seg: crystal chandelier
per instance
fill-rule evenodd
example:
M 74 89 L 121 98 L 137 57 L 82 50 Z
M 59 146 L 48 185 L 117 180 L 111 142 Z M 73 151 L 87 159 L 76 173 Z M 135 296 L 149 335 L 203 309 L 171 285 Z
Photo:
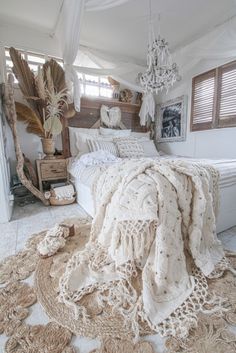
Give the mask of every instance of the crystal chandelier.
M 140 82 L 143 88 L 145 93 L 151 92 L 152 93 L 157 93 L 165 88 L 166 92 L 176 81 L 180 79 L 178 72 L 178 68 L 176 63 L 172 63 L 172 59 L 169 51 L 168 44 L 165 39 L 160 37 L 160 33 L 156 39 L 153 25 L 151 13 L 151 0 L 149 0 L 150 19 L 149 20 L 149 41 L 147 59 L 147 68 L 146 72 L 140 75 Z M 160 16 L 159 18 L 159 24 L 160 22 Z

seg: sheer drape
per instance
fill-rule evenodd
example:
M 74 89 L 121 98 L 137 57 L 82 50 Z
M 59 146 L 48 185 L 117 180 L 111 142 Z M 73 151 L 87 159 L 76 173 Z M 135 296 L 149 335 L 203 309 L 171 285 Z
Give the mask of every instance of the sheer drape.
M 189 72 L 203 60 L 212 61 L 214 66 L 214 61 L 219 60 L 230 61 L 236 59 L 236 18 L 234 17 L 226 23 L 218 27 L 214 30 L 188 45 L 176 51 L 173 56 L 173 60 L 177 62 L 180 69 L 180 73 L 183 77 L 187 76 Z
M 84 11 L 98 11 L 117 6 L 130 0 L 65 0 L 63 5 L 60 26 L 58 31 L 59 37 L 62 47 L 62 53 L 64 62 L 67 81 L 73 83 L 73 91 L 75 110 L 80 111 L 80 88 L 77 71 L 83 72 L 88 71 L 88 67 L 83 69 L 75 65 L 75 61 L 78 56 L 80 40 L 80 31 L 82 23 Z M 118 66 L 112 63 L 109 64 L 106 60 L 97 58 L 89 61 L 92 63 L 101 62 L 96 67 L 105 70 L 95 73 L 101 75 L 109 75 L 112 68 L 114 69 Z M 124 68 L 120 72 L 128 75 L 131 69 L 131 64 L 127 64 Z M 106 64 L 102 66 L 101 61 Z M 94 56 L 91 51 L 90 55 Z M 95 67 L 91 67 L 93 70 L 96 66 Z
M 65 0 L 61 16 L 62 22 L 60 28 L 61 29 L 59 38 L 62 44 L 62 51 L 65 64 L 66 76 L 69 81 L 73 82 L 74 92 L 74 101 L 76 110 L 80 111 L 80 87 L 77 72 L 86 73 L 85 74 L 110 76 L 129 88 L 141 93 L 142 89 L 137 81 L 138 74 L 145 71 L 146 67 L 145 63 L 141 63 L 132 59 L 115 55 L 102 51 L 79 45 L 80 41 L 80 30 L 83 18 L 84 11 L 95 11 L 104 10 L 114 6 L 120 5 L 130 0 Z M 214 67 L 214 61 L 221 59 L 227 61 L 232 60 L 236 58 L 236 17 L 232 19 L 199 39 L 184 47 L 176 51 L 173 55 L 173 61 L 177 62 L 183 79 L 187 77 L 198 64 L 203 60 L 212 60 L 212 67 Z M 149 116 L 153 119 L 154 114 L 155 104 L 153 96 L 149 95 L 143 98 L 143 104 L 140 113 L 141 123 L 145 124 Z

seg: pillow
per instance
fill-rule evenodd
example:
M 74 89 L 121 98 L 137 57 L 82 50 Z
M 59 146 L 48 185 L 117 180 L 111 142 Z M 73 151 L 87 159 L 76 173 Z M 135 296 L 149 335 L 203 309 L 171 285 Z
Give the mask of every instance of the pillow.
M 142 146 L 138 141 L 136 138 L 116 138 L 112 141 L 114 141 L 117 147 L 119 155 L 122 158 L 139 158 L 144 157 L 144 151 Z
M 85 154 L 80 158 L 80 162 L 87 166 L 98 165 L 114 162 L 115 162 L 120 159 L 118 158 L 109 152 L 107 151 L 101 150 L 90 153 L 86 154 Z
M 90 135 L 86 133 L 77 133 L 76 136 L 76 149 L 78 156 L 80 156 L 86 153 L 89 153 L 90 151 L 87 142 L 88 139 L 93 139 L 93 136 Z
M 119 157 L 118 156 L 118 151 L 116 146 L 114 142 L 103 140 L 98 140 L 88 139 L 87 142 L 90 153 L 91 152 L 103 150 L 103 151 L 107 151 L 115 156 Z
M 158 151 L 157 150 L 153 140 L 141 140 L 143 141 L 138 141 L 142 146 L 144 151 L 144 155 L 147 157 L 158 157 L 159 155 Z
M 124 130 L 119 130 L 106 128 L 100 127 L 99 131 L 102 136 L 119 137 L 126 137 L 130 136 L 131 131 L 130 129 Z
M 77 139 L 77 134 L 80 133 L 85 133 L 92 137 L 96 137 L 99 136 L 99 129 L 78 128 L 73 127 L 69 127 L 69 133 L 70 151 L 72 156 L 77 156 L 79 152 L 78 147 L 76 146 L 78 138 Z
M 133 137 L 139 139 L 146 140 L 150 140 L 150 131 L 148 132 L 131 132 L 130 137 Z

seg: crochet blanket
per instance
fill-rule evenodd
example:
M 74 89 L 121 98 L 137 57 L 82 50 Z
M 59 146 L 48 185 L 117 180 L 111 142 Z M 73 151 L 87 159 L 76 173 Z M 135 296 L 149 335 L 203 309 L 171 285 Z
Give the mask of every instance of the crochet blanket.
M 118 313 L 124 317 L 126 325 L 132 328 L 136 337 L 139 333 L 139 321 L 144 319 L 152 329 L 164 335 L 186 336 L 196 319 L 196 312 L 215 307 L 220 307 L 220 299 L 208 298 L 205 277 L 216 274 L 217 266 L 221 268 L 224 254 L 216 235 L 215 216 L 218 200 L 217 186 L 218 174 L 214 168 L 176 160 L 160 161 L 142 160 L 126 160 L 111 166 L 102 174 L 94 186 L 94 196 L 96 204 L 96 215 L 93 221 L 90 239 L 84 250 L 75 254 L 69 261 L 65 272 L 60 281 L 60 298 L 67 306 L 73 306 L 77 318 L 86 320 L 87 314 L 86 309 L 79 301 L 87 294 L 97 291 L 100 305 L 109 305 Z

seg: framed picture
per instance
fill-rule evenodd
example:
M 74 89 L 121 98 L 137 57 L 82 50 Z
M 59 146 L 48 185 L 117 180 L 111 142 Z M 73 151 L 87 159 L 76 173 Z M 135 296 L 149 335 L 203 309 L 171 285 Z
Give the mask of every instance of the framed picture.
M 157 110 L 156 132 L 157 138 L 157 142 L 171 142 L 184 141 L 186 138 L 186 125 L 187 103 L 187 96 L 182 96 L 175 99 L 168 101 L 165 103 L 158 105 Z

